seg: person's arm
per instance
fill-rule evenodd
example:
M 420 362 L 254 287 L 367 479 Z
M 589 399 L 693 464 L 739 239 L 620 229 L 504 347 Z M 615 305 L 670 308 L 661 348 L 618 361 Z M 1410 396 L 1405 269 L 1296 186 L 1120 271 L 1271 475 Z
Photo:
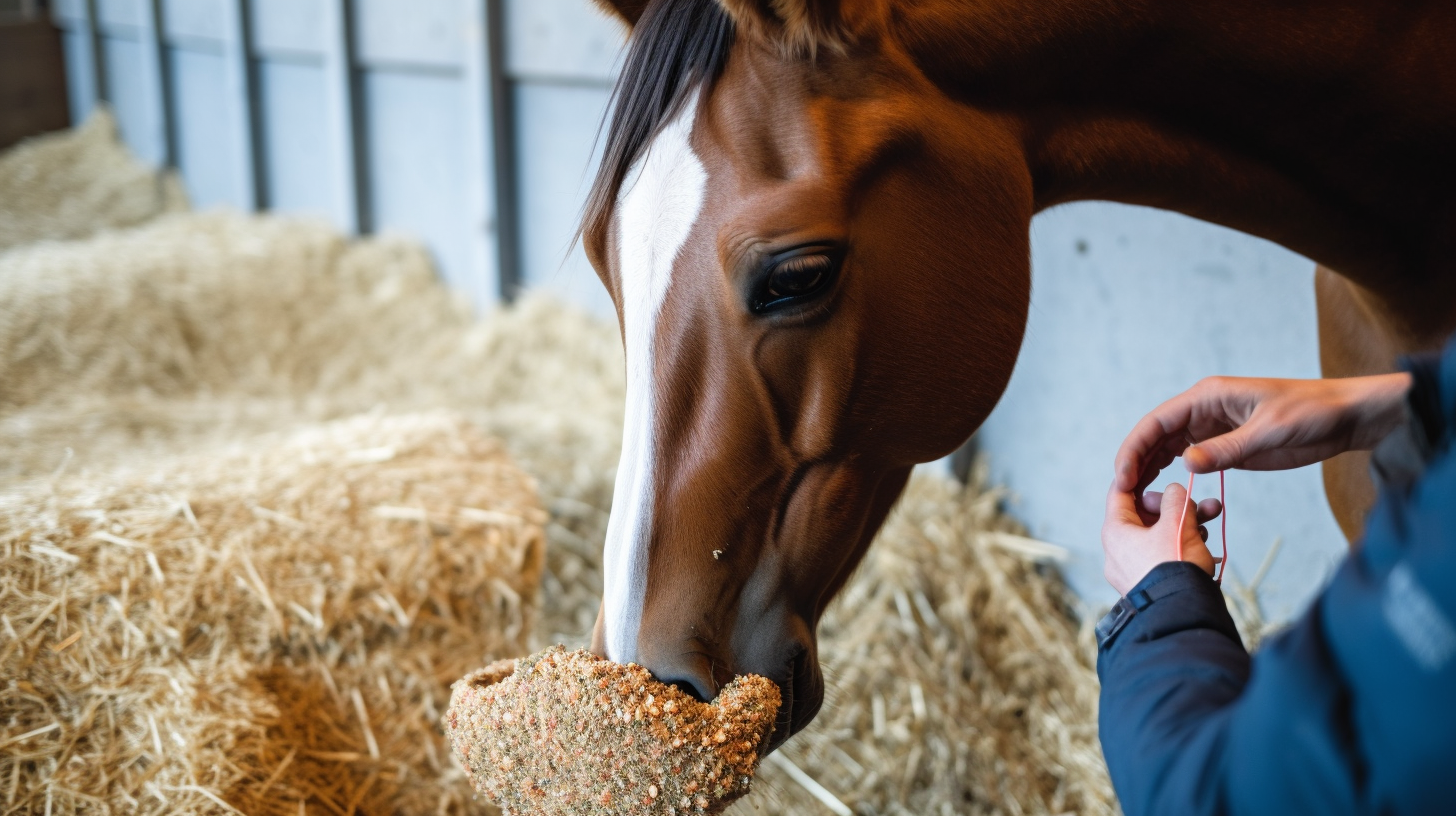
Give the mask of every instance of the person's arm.
M 1377 471 L 1401 476 L 1388 482 L 1367 524 L 1362 546 L 1334 577 L 1317 611 L 1335 670 L 1343 680 L 1350 705 L 1349 726 L 1361 764 L 1362 799 L 1371 813 L 1453 813 L 1450 772 L 1456 765 L 1456 576 L 1456 430 L 1456 344 L 1454 340 L 1440 357 L 1431 354 L 1404 361 L 1415 380 L 1407 402 L 1409 422 L 1375 451 L 1372 464 Z
M 1172 484 L 1159 496 L 1157 507 L 1113 486 L 1108 495 L 1107 515 L 1102 535 L 1107 557 L 1105 574 L 1123 597 L 1097 627 L 1101 689 L 1099 732 L 1112 780 L 1126 814 L 1215 814 L 1227 812 L 1227 800 L 1218 788 L 1227 775 L 1225 744 L 1227 713 L 1248 680 L 1250 661 L 1212 576 L 1213 562 L 1195 524 L 1213 515 L 1193 508 L 1181 485 Z M 1174 541 L 1178 542 L 1180 560 L 1173 560 Z
M 1359 739 L 1357 710 L 1366 700 L 1355 696 L 1334 653 L 1323 611 L 1331 602 L 1324 596 L 1289 631 L 1267 642 L 1253 662 L 1240 643 L 1218 587 L 1190 564 L 1163 564 L 1134 591 L 1161 595 L 1134 617 L 1099 653 L 1101 743 L 1115 789 L 1126 816 L 1240 816 L 1300 814 L 1435 813 L 1431 810 L 1403 811 L 1371 807 L 1370 764 Z M 1432 699 L 1382 702 L 1386 704 L 1432 706 Z M 1383 765 L 1396 757 L 1375 757 Z
M 1242 644 L 1217 586 L 1202 569 L 1187 561 L 1161 563 L 1126 595 L 1127 613 L 1120 626 L 1106 618 L 1098 631 L 1100 643 L 1097 667 L 1102 689 L 1099 706 L 1099 736 L 1115 791 L 1127 816 L 1224 814 L 1229 812 L 1224 784 L 1229 776 L 1226 742 L 1230 710 L 1249 680 L 1250 658 Z
M 1128 596 L 1146 604 L 1099 652 L 1101 742 L 1112 779 L 1126 816 L 1161 814 L 1441 814 L 1453 812 L 1450 771 L 1456 764 L 1456 541 L 1456 458 L 1446 446 L 1429 461 L 1424 477 L 1407 492 L 1387 494 L 1373 512 L 1362 548 L 1348 559 L 1309 610 L 1289 631 L 1266 642 L 1252 663 L 1240 645 L 1219 590 L 1203 571 L 1190 564 L 1165 563 L 1154 569 Z
M 1309 612 L 1286 633 L 1268 641 L 1253 664 L 1237 638 L 1220 592 L 1203 568 L 1169 562 L 1146 568 L 1125 562 L 1122 572 L 1143 575 L 1099 628 L 1100 723 L 1103 751 L 1126 814 L 1438 813 L 1449 809 L 1447 770 L 1456 757 L 1456 582 L 1456 462 L 1450 452 L 1449 418 L 1456 414 L 1456 354 L 1447 354 L 1440 373 L 1443 396 L 1417 384 L 1401 414 L 1424 426 L 1426 473 L 1413 487 L 1387 493 L 1373 515 L 1363 548 L 1348 560 Z M 1148 530 L 1170 524 L 1166 511 L 1150 525 L 1103 528 L 1109 557 L 1146 559 L 1139 537 L 1154 538 Z

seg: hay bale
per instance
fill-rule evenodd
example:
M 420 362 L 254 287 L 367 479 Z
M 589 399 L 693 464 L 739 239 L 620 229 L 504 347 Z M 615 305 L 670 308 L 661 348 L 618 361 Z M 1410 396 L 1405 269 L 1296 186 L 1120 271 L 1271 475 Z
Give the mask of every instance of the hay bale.
M 747 792 L 759 761 L 760 745 L 771 735 L 781 699 L 777 684 L 758 676 L 739 677 L 725 687 L 712 703 L 702 703 L 672 686 L 663 685 L 640 666 L 615 664 L 583 650 L 569 652 L 559 646 L 522 660 L 499 662 L 466 676 L 455 685 L 445 723 L 450 741 L 476 787 L 513 816 L 688 816 L 719 813 Z
M 35 245 L 0 254 L 0 449 L 0 486 L 46 477 L 64 463 L 70 472 L 103 471 L 191 449 L 376 409 L 389 413 L 442 409 L 463 412 L 480 428 L 503 439 L 521 465 L 541 478 L 552 516 L 540 636 L 532 645 L 578 640 L 592 626 L 601 594 L 600 553 L 612 491 L 622 417 L 624 375 L 619 333 L 614 326 L 544 297 L 531 296 L 480 321 L 439 282 L 422 246 L 390 237 L 349 241 L 323 224 L 223 213 L 174 215 L 141 228 L 63 245 Z
M 524 651 L 543 559 L 542 521 L 533 485 L 496 444 L 455 416 L 435 414 L 390 418 L 368 416 L 306 429 L 235 449 L 204 451 L 147 474 L 63 478 L 0 495 L 0 621 L 7 636 L 0 650 L 4 728 L 0 765 L 6 807 L 31 812 L 195 812 L 298 813 L 304 809 L 377 813 L 463 812 L 474 808 L 437 726 L 452 681 L 479 662 Z
M 119 140 L 113 115 L 101 107 L 80 128 L 34 137 L 0 154 L 0 251 L 23 244 L 51 240 L 70 240 L 88 237 L 102 230 L 139 225 L 164 213 L 188 209 L 185 194 L 176 176 L 150 168 L 135 158 Z
M 408 348 L 407 358 L 435 351 L 471 324 L 470 311 L 438 284 L 425 249 L 413 243 L 385 239 L 351 244 L 324 223 L 218 213 L 172 215 L 135 230 L 108 233 L 84 242 L 35 244 L 0 255 L 0 390 L 0 407 L 30 406 L 57 395 L 128 398 L 216 393 L 235 399 L 336 392 L 371 374 L 369 365 Z

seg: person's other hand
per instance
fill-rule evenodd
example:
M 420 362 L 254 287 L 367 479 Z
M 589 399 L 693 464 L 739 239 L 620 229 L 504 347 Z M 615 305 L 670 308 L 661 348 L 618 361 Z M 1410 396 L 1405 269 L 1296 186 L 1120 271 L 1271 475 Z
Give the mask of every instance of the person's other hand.
M 1204 525 L 1218 516 L 1223 509 L 1217 499 L 1206 499 L 1194 509 L 1184 486 L 1171 483 L 1163 493 L 1149 492 L 1139 497 L 1114 484 L 1108 494 L 1105 519 L 1101 535 L 1105 555 L 1104 576 L 1117 592 L 1124 596 L 1157 565 L 1174 559 L 1174 541 L 1178 542 L 1181 560 L 1192 562 L 1213 576 L 1215 561 L 1206 545 L 1208 534 Z M 1186 504 L 1189 510 L 1181 530 L 1176 529 Z
M 1181 455 L 1189 472 L 1206 473 L 1237 468 L 1252 470 L 1281 470 L 1312 464 L 1350 450 L 1370 450 L 1403 420 L 1403 401 L 1412 381 L 1407 373 L 1354 378 L 1310 380 L 1211 377 L 1167 401 L 1140 420 L 1122 444 L 1115 458 L 1115 489 L 1139 495 L 1173 459 Z

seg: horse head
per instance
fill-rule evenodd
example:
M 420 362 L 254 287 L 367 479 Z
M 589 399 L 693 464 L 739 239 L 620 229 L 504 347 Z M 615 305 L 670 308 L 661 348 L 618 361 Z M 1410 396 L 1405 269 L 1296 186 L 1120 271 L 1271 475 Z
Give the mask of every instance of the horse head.
M 612 660 L 642 664 L 659 678 L 708 700 L 735 674 L 757 673 L 780 683 L 785 701 L 774 745 L 809 723 L 824 698 L 814 630 L 826 606 L 856 567 L 916 465 L 949 454 L 981 424 L 1006 386 L 1021 342 L 1029 300 L 1029 223 L 1033 208 L 1031 180 L 1013 128 L 995 115 L 959 105 L 924 78 L 887 32 L 886 3 L 801 0 L 621 0 L 612 7 L 635 28 L 618 87 L 601 167 L 583 225 L 583 242 L 618 311 L 628 364 L 626 424 L 605 553 L 605 589 L 592 647 Z

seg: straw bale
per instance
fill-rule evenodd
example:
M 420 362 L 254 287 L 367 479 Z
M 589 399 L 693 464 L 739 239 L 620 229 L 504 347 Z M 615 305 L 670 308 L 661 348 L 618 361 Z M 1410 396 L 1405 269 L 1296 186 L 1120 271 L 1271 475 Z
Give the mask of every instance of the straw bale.
M 473 784 L 513 816 L 712 816 L 747 793 L 760 758 L 760 746 L 772 733 L 781 698 L 777 684 L 754 674 L 733 679 L 711 703 L 702 703 L 675 687 L 656 681 L 644 667 L 614 663 L 582 650 L 568 651 L 558 646 L 527 658 L 498 662 L 466 676 L 454 686 L 445 721 L 447 733 Z
M 99 107 L 81 127 L 34 137 L 0 154 L 0 250 L 26 243 L 84 238 L 105 229 L 137 225 L 166 212 L 186 209 L 186 196 L 174 174 L 156 171 L 135 158 L 119 141 L 115 120 L 108 110 Z
M 6 634 L 0 657 L 1 786 L 6 807 L 32 812 L 301 812 L 434 813 L 474 809 L 438 727 L 452 681 L 481 662 L 524 651 L 545 549 L 534 486 L 501 449 L 456 415 L 427 414 L 385 418 L 367 415 L 171 462 L 165 469 L 123 479 L 70 477 L 0 495 L 0 622 Z
M 600 559 L 622 420 L 624 374 L 617 328 L 547 298 L 531 296 L 480 321 L 441 285 L 425 251 L 412 241 L 388 237 L 349 242 L 323 224 L 223 213 L 173 215 L 141 228 L 64 245 L 35 245 L 0 254 L 0 444 L 10 455 L 0 460 L 0 485 L 46 477 L 58 468 L 84 473 L 163 458 L 176 451 L 371 410 L 393 413 L 441 408 L 463 412 L 482 430 L 502 438 L 523 467 L 540 477 L 552 515 L 540 645 L 578 640 L 593 622 L 601 589 Z
M 59 392 L 115 397 L 225 393 L 230 397 L 333 392 L 367 374 L 357 367 L 386 357 L 396 349 L 373 345 L 380 342 L 421 344 L 428 348 L 471 322 L 468 311 L 437 284 L 427 253 L 415 243 L 383 240 L 350 245 L 325 223 L 213 213 L 168 216 L 138 229 L 107 233 L 85 242 L 41 243 L 15 249 L 0 258 L 0 368 L 0 406 L 31 405 Z M 444 325 L 426 323 L 396 304 L 407 299 Z

